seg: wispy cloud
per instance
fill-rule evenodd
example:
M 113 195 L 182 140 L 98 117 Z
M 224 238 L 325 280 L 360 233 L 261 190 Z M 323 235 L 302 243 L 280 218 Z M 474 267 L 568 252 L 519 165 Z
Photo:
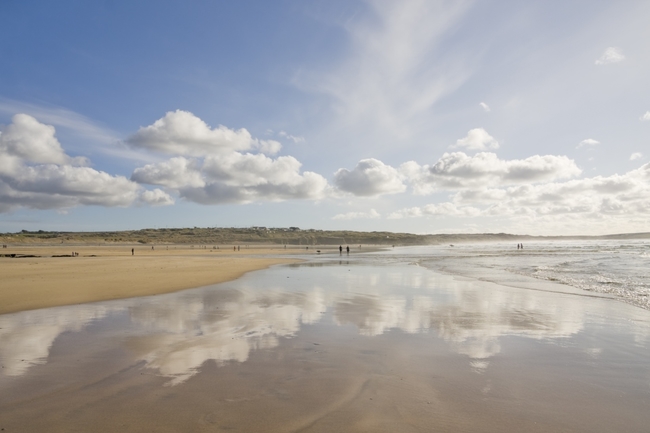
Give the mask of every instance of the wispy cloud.
M 650 111 L 645 112 L 640 118 L 641 121 L 650 121 Z
M 306 141 L 304 137 L 300 136 L 295 136 L 288 133 L 284 131 L 280 131 L 278 134 L 279 136 L 287 139 L 292 141 L 297 144 L 298 143 L 303 143 Z
M 381 216 L 375 209 L 371 209 L 367 212 L 350 212 L 336 215 L 331 219 L 336 220 L 342 220 L 365 219 L 377 219 L 381 217 Z
M 600 144 L 600 142 L 594 139 L 589 138 L 584 140 L 583 140 L 575 147 L 578 148 L 579 148 L 587 146 L 594 146 Z
M 604 65 L 613 63 L 617 63 L 622 61 L 626 58 L 622 53 L 619 48 L 615 47 L 608 47 L 605 51 L 595 62 L 596 65 Z
M 60 107 L 49 107 L 22 102 L 9 99 L 0 98 L 0 112 L 12 115 L 20 113 L 28 114 L 42 122 L 62 128 L 68 129 L 82 137 L 103 143 L 114 143 L 120 140 L 119 135 L 108 128 L 102 126 L 83 115 Z
M 445 33 L 462 17 L 467 8 L 468 2 L 433 2 L 426 0 L 417 0 L 406 2 L 382 1 L 367 2 L 370 13 L 359 19 L 352 20 L 345 25 L 350 39 L 350 48 L 343 61 L 330 70 L 304 72 L 296 78 L 296 84 L 303 89 L 325 94 L 331 97 L 334 113 L 341 125 L 367 131 L 380 131 L 382 136 L 401 138 L 409 137 L 430 120 L 426 115 L 429 109 L 442 97 L 454 91 L 466 80 L 470 73 L 462 58 L 446 53 L 444 57 L 439 46 Z
M 151 161 L 151 156 L 129 149 L 123 142 L 119 133 L 83 115 L 61 107 L 33 104 L 0 97 L 0 113 L 11 115 L 20 114 L 27 114 L 46 124 L 56 127 L 58 131 L 67 131 L 84 140 L 84 153 L 91 148 L 98 153 L 134 161 Z
M 479 104 L 483 109 L 486 112 L 491 112 L 491 109 L 488 104 L 484 102 L 480 102 Z
M 636 152 L 631 154 L 629 159 L 630 161 L 634 161 L 642 158 L 643 157 L 642 153 L 638 152 Z

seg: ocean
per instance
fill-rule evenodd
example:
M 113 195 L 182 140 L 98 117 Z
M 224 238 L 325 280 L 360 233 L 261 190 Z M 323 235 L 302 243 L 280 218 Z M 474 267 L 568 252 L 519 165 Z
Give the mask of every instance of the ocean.
M 441 272 L 472 277 L 485 280 L 490 276 L 497 282 L 501 282 L 508 273 L 563 284 L 585 291 L 600 294 L 607 294 L 631 305 L 650 310 L 650 241 L 646 240 L 589 241 L 540 241 L 525 243 L 523 249 L 518 250 L 516 243 L 493 243 L 442 245 L 398 248 L 378 253 L 377 256 L 391 257 L 393 261 L 405 260 Z

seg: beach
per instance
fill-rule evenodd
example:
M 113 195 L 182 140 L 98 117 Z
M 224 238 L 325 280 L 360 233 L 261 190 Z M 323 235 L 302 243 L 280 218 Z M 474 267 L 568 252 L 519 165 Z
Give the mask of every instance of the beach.
M 33 246 L 29 245 L 0 250 L 0 255 L 16 254 L 18 258 L 0 257 L 0 273 L 2 277 L 2 286 L 0 290 L 0 314 L 33 309 L 160 294 L 233 280 L 248 272 L 281 263 L 289 263 L 296 260 L 282 257 L 289 254 L 304 253 L 302 249 L 293 248 L 285 249 L 280 246 L 264 246 L 234 251 L 232 246 L 217 249 L 174 245 L 154 247 L 137 245 L 109 246 L 67 245 L 63 246 Z M 80 254 L 72 258 L 72 252 Z
M 322 255 L 260 254 L 259 260 L 294 261 L 262 269 L 222 283 L 161 294 L 0 314 L 0 426 L 7 431 L 101 432 L 150 430 L 164 432 L 224 431 L 267 432 L 463 431 L 474 432 L 645 432 L 650 422 L 647 406 L 650 399 L 650 312 L 605 293 L 591 292 L 549 280 L 541 280 L 493 266 L 504 257 L 508 265 L 523 268 L 531 256 L 512 255 L 508 245 L 480 246 L 450 252 L 442 246 L 387 249 L 376 253 L 341 255 L 335 250 Z M 188 260 L 210 260 L 209 253 L 187 253 Z M 471 272 L 456 271 L 464 264 L 471 263 Z M 238 259 L 232 251 L 228 256 L 212 260 Z M 84 257 L 64 258 L 71 263 Z M 116 256 L 120 261 L 137 258 Z M 487 250 L 491 261 L 483 262 Z

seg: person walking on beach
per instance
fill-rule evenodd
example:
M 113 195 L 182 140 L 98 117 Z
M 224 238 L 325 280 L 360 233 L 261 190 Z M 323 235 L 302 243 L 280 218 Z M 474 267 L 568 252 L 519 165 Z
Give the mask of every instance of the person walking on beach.
M 348 256 L 350 252 L 350 248 L 349 245 L 345 247 L 347 248 L 346 249 L 346 250 Z
M 340 256 L 341 254 L 342 256 L 342 251 L 343 249 L 341 244 L 339 247 Z
M 134 248 L 132 248 L 132 252 L 131 250 L 132 253 L 132 257 L 134 254 Z

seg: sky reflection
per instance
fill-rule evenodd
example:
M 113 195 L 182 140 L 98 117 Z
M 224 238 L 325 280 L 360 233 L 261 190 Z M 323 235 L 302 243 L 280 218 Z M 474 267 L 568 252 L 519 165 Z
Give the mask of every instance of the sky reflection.
M 429 333 L 444 340 L 451 351 L 466 356 L 473 369 L 479 373 L 488 368 L 490 358 L 502 351 L 501 339 L 506 336 L 553 340 L 570 338 L 584 329 L 586 322 L 606 314 L 606 308 L 613 302 L 540 291 L 509 288 L 490 283 L 455 279 L 415 266 L 401 265 L 353 267 L 335 263 L 331 266 L 280 267 L 250 274 L 239 280 L 222 285 L 151 297 L 30 311 L 0 316 L 0 358 L 4 376 L 24 376 L 33 366 L 45 364 L 57 337 L 65 332 L 77 332 L 92 323 L 98 326 L 100 335 L 108 325 L 129 328 L 119 339 L 106 339 L 106 344 L 117 344 L 127 348 L 137 362 L 144 362 L 148 368 L 169 379 L 168 385 L 180 384 L 199 372 L 201 366 L 210 359 L 221 365 L 230 362 L 246 362 L 252 351 L 276 348 L 282 339 L 296 337 L 304 325 L 320 326 L 334 334 L 342 326 L 354 326 L 363 337 L 377 337 L 393 329 L 410 334 Z M 125 315 L 129 321 L 116 323 L 112 318 Z M 647 333 L 636 331 L 635 339 L 645 340 Z

